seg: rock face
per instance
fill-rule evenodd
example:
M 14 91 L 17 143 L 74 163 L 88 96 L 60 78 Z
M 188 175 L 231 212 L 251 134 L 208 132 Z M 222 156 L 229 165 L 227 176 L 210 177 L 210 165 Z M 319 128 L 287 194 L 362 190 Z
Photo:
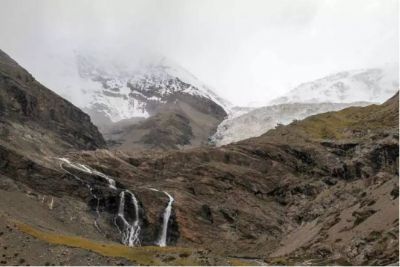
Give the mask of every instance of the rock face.
M 6 232 L 7 238 L 16 231 L 35 236 L 40 242 L 25 241 L 25 251 L 44 251 L 37 248 L 45 241 L 77 248 L 74 254 L 83 249 L 120 257 L 129 257 L 130 264 L 175 264 L 179 265 L 210 264 L 240 264 L 231 258 L 251 258 L 273 265 L 297 264 L 302 265 L 311 264 L 320 265 L 335 264 L 384 265 L 398 262 L 398 162 L 399 158 L 398 95 L 383 104 L 349 108 L 339 111 L 315 115 L 269 131 L 261 136 L 217 148 L 202 147 L 178 151 L 144 151 L 138 154 L 107 150 L 62 152 L 54 157 L 46 157 L 39 152 L 33 160 L 31 150 L 10 149 L 4 145 L 0 146 L 0 217 L 14 227 Z M 174 199 L 168 223 L 166 242 L 169 247 L 157 250 L 151 247 L 143 251 L 132 248 L 128 252 L 116 244 L 136 236 L 140 245 L 157 245 L 163 228 L 165 211 L 170 202 L 169 193 Z M 171 113 L 171 120 L 163 123 L 170 126 L 169 132 L 179 128 L 177 141 L 185 143 L 185 135 L 195 134 L 187 130 L 187 120 Z M 179 250 L 182 246 L 201 251 L 202 247 L 212 249 L 213 256 L 207 252 L 195 253 Z M 4 238 L 5 250 L 18 248 L 22 244 Z M 15 132 L 17 138 L 26 137 L 26 131 Z M 35 141 L 46 147 L 50 144 L 35 137 Z M 144 253 L 147 257 L 150 250 L 154 258 L 144 261 Z M 85 254 L 103 264 L 104 259 Z M 47 253 L 43 257 L 54 258 L 54 253 Z M 131 196 L 123 201 L 122 194 Z M 3 119 L 12 120 L 8 114 Z M 54 252 L 63 258 L 61 252 Z
M 130 151 L 148 149 L 159 149 L 163 150 L 172 149 L 185 149 L 209 144 L 209 136 L 215 132 L 219 123 L 223 120 L 223 116 L 216 116 L 214 112 L 207 112 L 201 111 L 192 105 L 186 103 L 177 101 L 172 105 L 163 107 L 158 114 L 137 122 L 124 124 L 118 123 L 114 124 L 107 129 L 103 130 L 105 138 L 108 140 L 111 148 L 129 152 Z M 207 105 L 205 102 L 203 107 Z
M 68 149 L 93 149 L 100 148 L 105 146 L 105 142 L 102 136 L 91 122 L 89 116 L 70 103 L 43 86 L 6 54 L 0 50 L 0 128 L 1 144 L 8 147 L 12 146 L 25 151 L 35 150 L 34 153 L 41 153 L 46 154 L 48 150 L 57 151 Z

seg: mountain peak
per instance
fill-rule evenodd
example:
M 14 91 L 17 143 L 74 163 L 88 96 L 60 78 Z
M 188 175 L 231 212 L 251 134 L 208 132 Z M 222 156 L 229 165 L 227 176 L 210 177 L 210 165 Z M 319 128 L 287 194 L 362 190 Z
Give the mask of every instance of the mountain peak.
M 153 58 L 147 61 L 135 59 L 131 61 L 126 59 L 112 58 L 105 55 L 100 55 L 82 54 L 76 53 L 76 60 L 79 76 L 86 83 L 91 83 L 92 87 L 84 90 L 86 97 L 89 101 L 84 108 L 89 111 L 93 109 L 96 114 L 102 113 L 108 119 L 114 122 L 135 117 L 139 117 L 146 118 L 157 113 L 158 107 L 167 103 L 176 100 L 177 95 L 189 95 L 193 97 L 202 98 L 215 103 L 228 113 L 230 104 L 218 96 L 191 73 L 171 60 L 165 57 Z

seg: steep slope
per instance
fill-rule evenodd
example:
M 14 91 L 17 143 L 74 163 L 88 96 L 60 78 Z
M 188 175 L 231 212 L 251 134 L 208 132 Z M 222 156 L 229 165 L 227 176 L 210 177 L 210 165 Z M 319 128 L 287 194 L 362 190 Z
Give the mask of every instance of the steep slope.
M 209 141 L 209 136 L 215 132 L 222 118 L 209 113 L 205 113 L 184 102 L 176 101 L 172 106 L 164 106 L 159 113 L 144 120 L 126 124 L 119 127 L 120 123 L 117 123 L 117 127 L 112 127 L 111 129 L 103 131 L 105 137 L 109 142 L 111 148 L 126 151 L 141 149 L 185 149 L 195 147 L 202 145 L 207 145 Z
M 105 141 L 97 129 L 91 122 L 89 116 L 39 83 L 25 70 L 7 55 L 0 50 L 0 136 L 1 134 L 0 145 L 28 153 L 27 152 L 46 154 L 53 152 L 60 152 L 69 149 L 93 149 L 105 147 Z
M 399 70 L 398 65 L 388 64 L 381 68 L 366 69 L 340 72 L 314 81 L 304 83 L 295 88 L 285 95 L 276 99 L 271 101 L 270 104 L 297 103 L 321 103 L 325 102 L 342 103 L 348 103 L 360 101 L 373 102 L 383 102 L 395 93 L 399 87 Z
M 315 104 L 311 103 L 303 103 L 281 104 L 257 108 L 236 117 L 231 117 L 226 119 L 219 125 L 216 133 L 211 138 L 211 142 L 218 146 L 223 145 L 253 137 L 259 136 L 280 124 L 288 124 L 295 120 L 299 120 L 315 114 L 339 110 L 351 106 L 364 106 L 368 104 L 367 102 L 356 102 L 352 103 L 319 103 Z

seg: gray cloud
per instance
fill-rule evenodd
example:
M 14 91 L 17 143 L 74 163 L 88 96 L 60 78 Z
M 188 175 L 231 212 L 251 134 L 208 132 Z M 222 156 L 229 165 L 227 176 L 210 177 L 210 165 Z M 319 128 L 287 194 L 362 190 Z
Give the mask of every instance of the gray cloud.
M 74 50 L 100 50 L 117 56 L 126 55 L 142 57 L 149 51 L 164 55 L 178 62 L 216 90 L 220 94 L 235 103 L 243 105 L 253 101 L 266 101 L 283 93 L 299 83 L 337 71 L 356 68 L 373 67 L 398 60 L 398 0 L 392 0 L 194 0 L 125 0 L 36 0 L 0 0 L 0 48 L 9 53 L 39 78 L 44 77 L 61 63 L 46 59 L 67 57 Z

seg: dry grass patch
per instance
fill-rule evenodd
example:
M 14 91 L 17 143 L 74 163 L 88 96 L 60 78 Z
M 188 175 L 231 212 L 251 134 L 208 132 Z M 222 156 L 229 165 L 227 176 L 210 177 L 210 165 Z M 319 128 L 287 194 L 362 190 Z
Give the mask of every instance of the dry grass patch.
M 140 265 L 200 265 L 197 259 L 192 257 L 186 257 L 182 258 L 178 255 L 192 255 L 194 251 L 193 249 L 177 247 L 157 247 L 153 246 L 135 247 L 132 248 L 117 244 L 99 242 L 76 236 L 59 234 L 54 232 L 44 231 L 35 228 L 29 225 L 18 222 L 16 222 L 16 225 L 19 230 L 36 238 L 52 244 L 61 245 L 88 250 L 100 254 L 104 256 L 124 258 Z M 174 255 L 174 260 L 166 262 L 163 262 L 162 256 Z

